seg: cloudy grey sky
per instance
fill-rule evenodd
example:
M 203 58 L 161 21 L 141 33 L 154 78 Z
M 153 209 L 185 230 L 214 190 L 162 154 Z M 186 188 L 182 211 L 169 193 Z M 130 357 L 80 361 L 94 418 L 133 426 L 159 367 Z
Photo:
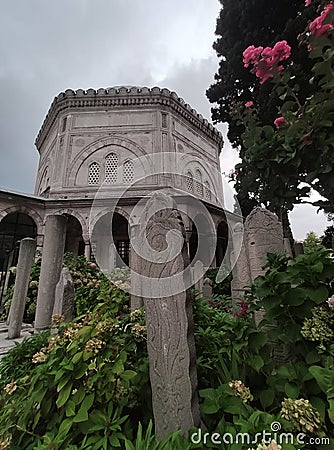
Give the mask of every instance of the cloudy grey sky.
M 202 114 L 210 120 L 210 106 L 204 92 L 213 81 L 213 77 L 219 63 L 212 48 L 216 20 L 220 7 L 219 0 L 54 0 L 0 0 L 0 153 L 0 188 L 22 192 L 33 192 L 38 159 L 38 154 L 33 143 L 54 96 L 68 88 L 97 88 L 118 85 L 158 85 L 175 91 Z M 291 215 L 293 229 L 296 239 L 303 239 L 308 231 L 313 230 L 319 235 L 328 224 L 323 214 L 318 216 L 313 208 L 299 206 Z M 226 141 L 222 156 L 222 170 L 229 173 L 237 160 L 237 154 Z

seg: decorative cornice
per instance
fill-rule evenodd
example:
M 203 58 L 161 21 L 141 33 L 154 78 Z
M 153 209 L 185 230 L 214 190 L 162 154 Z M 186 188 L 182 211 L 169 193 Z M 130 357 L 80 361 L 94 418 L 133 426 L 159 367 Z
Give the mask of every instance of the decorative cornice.
M 165 88 L 153 87 L 154 88 L 142 87 L 116 87 L 105 89 L 101 88 L 97 90 L 91 89 L 85 91 L 81 89 L 75 91 L 68 89 L 56 96 L 51 105 L 35 141 L 35 145 L 40 148 L 58 115 L 65 110 L 75 108 L 107 108 L 127 106 L 129 107 L 152 106 L 160 105 L 171 109 L 189 122 L 213 141 L 221 148 L 223 144 L 223 138 L 220 132 L 200 114 L 175 93 Z

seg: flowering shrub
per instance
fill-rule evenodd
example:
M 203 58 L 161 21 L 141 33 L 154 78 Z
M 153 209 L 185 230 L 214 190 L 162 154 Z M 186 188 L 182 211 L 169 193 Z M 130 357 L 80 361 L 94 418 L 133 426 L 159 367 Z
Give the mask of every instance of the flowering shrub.
M 285 68 L 278 63 L 289 58 L 291 52 L 291 48 L 285 40 L 276 43 L 273 48 L 265 47 L 267 48 L 250 46 L 243 52 L 243 57 L 244 67 L 248 68 L 251 64 L 254 67 L 250 70 L 260 79 L 260 84 L 262 84 L 274 76 Z
M 264 442 L 263 442 L 257 446 L 256 450 L 281 450 L 282 448 L 281 446 L 277 444 L 275 440 L 272 440 L 268 445 Z M 252 449 L 248 449 L 250 450 L 254 450 L 253 447 Z
M 241 380 L 233 380 L 227 384 L 232 388 L 232 389 L 238 397 L 240 397 L 243 402 L 246 403 L 253 400 L 254 398 L 252 394 L 250 393 L 250 389 L 243 384 Z
M 282 417 L 289 421 L 292 425 L 295 430 L 313 434 L 317 432 L 321 427 L 321 422 L 319 413 L 315 409 L 308 400 L 304 399 L 293 400 L 289 398 L 290 399 L 285 399 L 282 403 L 282 410 L 281 408 Z
M 245 104 L 235 105 L 234 118 L 245 130 L 241 137 L 244 149 L 241 163 L 236 166 L 235 186 L 241 200 L 251 199 L 275 211 L 292 210 L 296 203 L 302 203 L 310 194 L 312 188 L 325 198 L 312 203 L 328 212 L 334 211 L 334 137 L 333 78 L 334 56 L 333 44 L 334 40 L 334 2 L 328 1 L 313 1 L 318 5 L 317 16 L 309 24 L 304 33 L 300 35 L 300 45 L 307 48 L 311 69 L 303 80 L 310 85 L 311 94 L 304 96 L 301 87 L 297 82 L 293 74 L 294 67 L 289 65 L 290 48 L 287 41 L 279 41 L 271 48 L 250 46 L 243 53 L 244 66 L 249 69 L 259 80 L 260 84 L 273 82 L 272 91 L 278 105 L 277 117 L 272 125 L 264 124 L 258 114 L 256 104 L 250 105 L 252 98 Z M 286 63 L 285 69 L 282 62 Z
M 333 380 L 333 347 L 332 334 L 315 341 L 304 335 L 303 329 L 313 332 L 312 320 L 319 318 L 330 327 L 331 321 L 332 289 L 331 282 L 334 276 L 333 254 L 330 250 L 320 248 L 306 255 L 301 255 L 293 261 L 278 255 L 269 255 L 267 273 L 253 283 L 247 301 L 237 302 L 234 306 L 225 299 L 211 306 L 208 299 L 196 298 L 194 302 L 195 333 L 201 417 L 210 433 L 248 433 L 252 436 L 265 430 L 270 431 L 270 425 L 275 421 L 281 422 L 284 432 L 306 430 L 309 435 L 332 437 L 334 419 Z M 107 281 L 100 283 L 95 305 L 68 325 L 59 314 L 51 318 L 59 333 L 36 335 L 14 348 L 0 363 L 0 445 L 23 450 L 53 448 L 68 450 L 103 448 L 170 450 L 200 448 L 176 433 L 159 444 L 152 433 L 152 414 L 146 345 L 146 326 L 144 308 L 129 312 L 128 296 Z M 292 352 L 288 355 L 291 361 L 285 362 L 276 359 L 274 340 L 289 345 Z M 83 260 L 75 270 L 87 279 L 82 288 L 88 289 L 89 272 L 98 268 Z M 260 307 L 264 309 L 264 321 L 257 327 L 251 314 Z M 293 442 L 286 450 L 319 450 L 316 446 L 303 446 Z M 235 446 L 226 444 L 226 450 L 247 450 L 249 446 Z M 275 442 L 257 448 L 277 449 Z M 320 348 L 319 343 L 323 343 L 327 349 Z M 272 328 L 261 328 L 270 323 Z M 147 430 L 145 434 L 140 421 Z
M 323 11 L 320 16 L 315 19 L 309 24 L 309 28 L 311 35 L 316 36 L 321 36 L 325 34 L 328 31 L 333 29 L 333 25 L 331 23 L 323 24 L 326 19 L 330 11 L 333 9 L 334 5 L 331 3 L 327 5 L 326 5 Z
M 334 339 L 334 310 L 326 305 L 321 305 L 312 309 L 312 317 L 305 319 L 301 329 L 301 333 L 304 338 L 308 340 L 318 342 L 318 350 L 323 352 L 330 351 L 329 346 L 333 343 Z
M 40 348 L 31 358 L 32 366 L 26 374 L 16 379 L 9 379 L 13 374 L 7 373 L 7 382 L 0 397 L 0 405 L 2 412 L 0 419 L 0 436 L 6 439 L 10 434 L 12 445 L 19 449 L 35 448 L 53 442 L 56 448 L 68 449 L 72 444 L 82 448 L 117 448 L 125 437 L 122 431 L 123 427 L 128 430 L 128 438 L 131 438 L 132 429 L 138 421 L 138 417 L 145 419 L 143 415 L 138 416 L 139 405 L 150 404 L 150 392 L 147 385 L 148 371 L 145 341 L 138 339 L 132 329 L 137 325 L 141 325 L 145 319 L 142 311 L 121 318 L 118 296 L 123 297 L 121 291 L 113 289 L 112 294 L 91 312 L 70 324 L 62 323 L 57 316 L 58 334 L 53 336 L 46 345 Z M 147 406 L 145 410 L 149 413 L 151 407 Z
M 35 260 L 32 266 L 25 307 L 24 315 L 23 319 L 25 323 L 31 323 L 34 321 L 36 309 L 37 297 L 39 281 L 41 262 L 41 253 L 37 251 Z M 7 318 L 10 308 L 11 302 L 14 292 L 14 287 L 15 277 L 13 280 L 13 284 L 7 289 L 5 297 L 6 299 L 5 305 L 5 309 L 3 319 Z M 12 268 L 12 273 L 16 276 L 16 268 Z
M 66 253 L 64 256 L 64 266 L 69 268 L 74 284 L 75 293 L 74 293 L 75 315 L 85 314 L 88 310 L 92 310 L 101 300 L 104 296 L 108 297 L 113 290 L 117 288 L 128 290 L 129 274 L 117 268 L 108 279 L 102 272 L 94 262 L 87 261 L 84 256 L 74 257 L 72 253 Z M 33 265 L 32 269 L 26 301 L 24 317 L 24 321 L 28 323 L 32 323 L 35 317 L 39 280 L 41 261 L 40 253 Z M 9 314 L 10 305 L 14 290 L 14 284 L 6 292 L 5 317 Z M 126 299 L 127 295 L 125 292 L 123 296 L 120 300 L 120 304 L 124 304 L 125 311 L 126 313 L 127 304 Z

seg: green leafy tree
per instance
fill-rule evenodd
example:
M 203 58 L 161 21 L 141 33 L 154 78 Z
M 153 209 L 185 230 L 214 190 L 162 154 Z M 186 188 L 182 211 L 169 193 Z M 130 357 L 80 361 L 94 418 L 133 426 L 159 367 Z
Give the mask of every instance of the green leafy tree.
M 244 67 L 241 56 L 244 50 L 250 45 L 272 46 L 276 41 L 283 39 L 287 40 L 291 47 L 291 64 L 294 75 L 299 84 L 300 95 L 305 99 L 312 91 L 312 86 L 308 83 L 305 74 L 310 71 L 310 62 L 307 57 L 306 47 L 299 46 L 298 35 L 303 32 L 316 7 L 304 8 L 305 0 L 273 0 L 269 2 L 265 0 L 257 0 L 250 2 L 246 0 L 220 0 L 222 9 L 217 20 L 216 34 L 218 37 L 213 46 L 220 60 L 218 71 L 215 75 L 215 81 L 206 92 L 209 101 L 216 104 L 212 109 L 212 117 L 215 122 L 225 122 L 229 124 L 228 137 L 234 147 L 238 148 L 240 157 L 243 161 L 247 160 L 247 149 L 241 136 L 245 128 L 245 124 L 236 117 L 235 112 L 238 105 L 251 101 L 256 102 L 258 115 L 263 124 L 272 124 L 277 114 L 277 107 L 280 103 L 278 96 L 269 83 L 263 84 L 258 83 L 255 77 Z M 237 178 L 236 189 L 238 193 L 238 199 L 244 215 L 248 215 L 254 206 L 263 204 L 277 214 L 283 225 L 284 235 L 293 242 L 288 216 L 288 210 L 292 208 L 292 204 L 286 205 L 281 203 L 281 195 L 278 202 L 273 202 L 275 198 L 275 187 L 268 194 L 269 200 L 265 202 L 259 193 L 259 178 L 267 176 L 262 163 L 258 163 L 254 170 L 237 170 L 232 176 Z M 289 190 L 289 185 L 283 188 Z
M 321 238 L 321 244 L 327 248 L 331 248 L 334 249 L 334 225 L 327 227 L 324 232 L 324 234 Z
M 243 63 L 255 76 L 260 84 L 268 84 L 276 93 L 282 103 L 278 110 L 276 119 L 269 125 L 262 120 L 257 104 L 249 102 L 246 107 L 240 104 L 235 110 L 235 118 L 246 128 L 241 137 L 244 149 L 241 163 L 236 166 L 236 187 L 242 199 L 251 193 L 251 198 L 275 211 L 280 210 L 291 210 L 296 203 L 306 202 L 313 188 L 325 199 L 313 202 L 307 201 L 327 212 L 334 212 L 334 135 L 333 131 L 334 115 L 334 85 L 333 81 L 334 53 L 333 47 L 334 39 L 333 27 L 334 11 L 332 2 L 324 5 L 314 1 L 320 7 L 300 38 L 300 44 L 308 50 L 308 58 L 313 68 L 305 75 L 305 79 L 313 89 L 312 93 L 306 98 L 300 94 L 300 86 L 294 74 L 293 64 L 289 63 L 289 46 L 286 41 L 279 41 L 273 48 L 249 47 L 243 54 Z M 286 60 L 290 66 L 283 68 Z
M 305 47 L 299 47 L 298 35 L 303 32 L 312 13 L 311 9 L 304 9 L 305 0 L 255 0 L 251 2 L 247 0 L 220 0 L 222 7 L 220 14 L 217 20 L 216 33 L 218 37 L 213 47 L 220 59 L 218 71 L 215 75 L 215 81 L 207 91 L 207 96 L 210 102 L 218 104 L 212 110 L 212 117 L 215 122 L 227 122 L 229 126 L 228 137 L 234 146 L 242 146 L 241 133 L 243 129 L 242 125 L 238 124 L 233 113 L 236 103 L 241 102 L 245 103 L 250 100 L 256 101 L 261 119 L 267 123 L 272 123 L 276 116 L 278 98 L 268 85 L 260 85 L 252 75 L 244 68 L 241 55 L 248 46 L 253 45 L 272 46 L 276 41 L 284 39 L 288 41 L 292 49 L 291 56 L 295 74 L 303 88 L 304 96 L 307 96 L 311 89 L 308 83 L 302 82 L 305 78 L 304 74 L 309 71 L 310 67 Z
M 316 250 L 317 248 L 322 247 L 321 240 L 316 234 L 315 232 L 311 231 L 308 233 L 307 233 L 306 237 L 303 242 L 303 245 L 305 253 L 308 253 Z

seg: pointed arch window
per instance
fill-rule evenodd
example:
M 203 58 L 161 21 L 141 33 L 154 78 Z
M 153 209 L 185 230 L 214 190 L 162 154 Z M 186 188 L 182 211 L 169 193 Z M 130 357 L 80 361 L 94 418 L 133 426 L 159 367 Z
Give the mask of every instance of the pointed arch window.
M 189 170 L 186 174 L 185 182 L 186 188 L 189 192 L 193 192 L 193 176 L 191 172 Z
M 114 153 L 110 153 L 106 158 L 105 165 L 105 182 L 109 184 L 115 183 L 117 182 L 118 162 L 118 157 L 119 156 Z
M 100 165 L 96 162 L 94 162 L 89 165 L 88 176 L 88 184 L 91 185 L 95 185 L 99 184 L 100 178 Z
M 129 160 L 125 162 L 123 166 L 123 183 L 127 184 L 132 182 L 134 179 L 134 166 L 133 161 Z
M 203 197 L 203 191 L 202 176 L 201 171 L 198 169 L 196 169 L 195 174 L 195 180 L 196 178 L 195 187 L 195 191 L 197 195 Z

